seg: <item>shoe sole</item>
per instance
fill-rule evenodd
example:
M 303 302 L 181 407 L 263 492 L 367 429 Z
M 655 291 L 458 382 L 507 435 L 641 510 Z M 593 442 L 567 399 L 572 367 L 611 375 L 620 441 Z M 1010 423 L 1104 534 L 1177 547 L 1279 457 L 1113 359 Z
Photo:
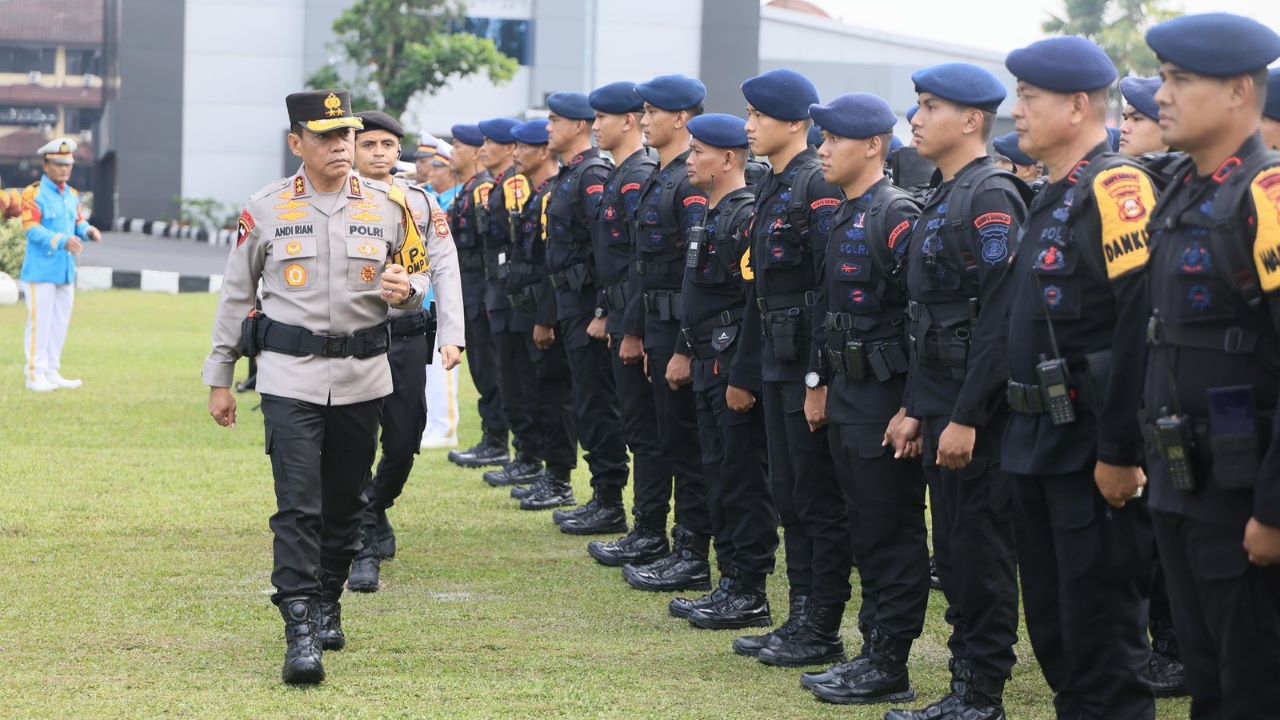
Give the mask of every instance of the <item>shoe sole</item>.
M 572 525 L 559 525 L 560 532 L 570 535 L 582 536 L 608 534 L 626 534 L 629 529 L 625 521 L 619 524 L 607 526 L 581 527 L 576 527 Z
M 765 656 L 757 655 L 757 660 L 762 664 L 772 667 L 794 668 L 829 665 L 839 664 L 847 661 L 847 656 L 843 652 L 836 655 L 826 656 L 809 660 L 792 660 L 770 659 L 772 656 Z
M 689 616 L 692 611 L 684 612 L 686 611 L 677 611 L 673 609 L 669 605 L 668 610 L 669 616 L 676 619 L 688 620 Z
M 507 487 L 519 485 L 530 485 L 537 481 L 537 476 L 523 477 L 515 479 L 497 479 L 483 478 L 486 483 L 492 487 Z
M 668 586 L 650 586 L 636 583 L 630 578 L 624 576 L 628 584 L 634 589 L 646 592 L 663 593 L 685 591 L 710 591 L 711 587 L 710 580 L 702 582 L 666 587 Z
M 569 499 L 565 501 L 545 504 L 535 505 L 522 501 L 520 505 L 520 509 L 526 511 L 543 511 L 552 510 L 556 508 L 576 505 L 576 500 Z
M 325 678 L 325 672 L 322 665 L 318 665 L 313 669 L 296 673 L 293 677 L 288 677 L 282 673 L 282 680 L 285 684 L 292 685 L 310 685 L 319 684 L 323 682 Z
M 688 619 L 689 624 L 695 628 L 707 630 L 731 630 L 761 627 L 769 627 L 774 624 L 771 616 L 762 617 L 748 621 L 727 622 L 723 621 L 698 621 L 691 615 Z
M 763 648 L 755 650 L 750 650 L 739 647 L 736 643 L 732 647 L 734 654 L 744 657 L 754 658 L 758 658 L 759 653 Z
M 504 459 L 496 459 L 492 461 L 460 460 L 450 459 L 450 462 L 460 467 L 472 469 L 476 469 L 488 467 L 500 467 L 509 463 L 511 459 L 508 457 Z
M 656 561 L 667 556 L 670 552 L 648 556 L 627 557 L 623 558 L 612 556 L 602 556 L 592 552 L 590 545 L 588 545 L 588 554 L 599 563 L 607 567 L 621 567 L 625 565 L 645 565 Z
M 917 700 L 917 693 L 912 689 L 892 694 L 873 696 L 845 698 L 829 698 L 819 694 L 819 690 L 815 687 L 812 691 L 814 697 L 823 702 L 836 705 L 862 705 L 908 703 Z
M 347 589 L 353 592 L 364 593 L 374 593 L 378 591 L 380 585 L 376 584 L 371 585 L 363 583 L 357 584 L 352 584 L 348 581 Z

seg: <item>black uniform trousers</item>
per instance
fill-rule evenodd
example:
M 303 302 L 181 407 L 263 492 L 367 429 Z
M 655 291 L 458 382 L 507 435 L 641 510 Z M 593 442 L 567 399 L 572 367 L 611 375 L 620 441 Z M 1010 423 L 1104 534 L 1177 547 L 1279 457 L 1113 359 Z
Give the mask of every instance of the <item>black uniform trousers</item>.
M 948 605 L 946 620 L 953 627 L 948 643 L 952 657 L 978 673 L 1003 679 L 1009 677 L 1016 660 L 1014 648 L 1017 639 L 1018 601 L 1011 490 L 1008 476 L 1001 470 L 999 442 L 1004 429 L 1004 418 L 997 418 L 986 427 L 978 429 L 971 464 L 960 470 L 945 469 L 935 464 L 939 438 L 949 421 L 948 417 L 926 417 L 922 419 L 924 473 L 929 488 L 935 561 Z
M 364 492 L 367 501 L 362 524 L 367 532 L 371 532 L 385 516 L 385 512 L 401 494 L 412 469 L 426 422 L 425 385 L 426 379 L 425 368 L 432 352 L 423 333 L 412 336 L 392 337 L 388 352 L 394 391 L 384 399 L 381 414 L 381 453 L 376 472 L 367 478 Z
M 1097 720 L 1134 720 L 1155 718 L 1154 698 L 1146 676 L 1150 650 L 1147 634 L 1147 596 L 1152 578 L 1152 535 L 1150 515 L 1144 503 L 1132 502 L 1119 509 L 1108 506 L 1096 487 L 1092 468 L 1047 477 L 1010 474 L 1016 505 L 1017 550 L 1028 636 L 1047 682 L 1054 693 L 1058 717 Z
M 782 524 L 788 575 L 792 595 L 808 595 L 812 604 L 844 604 L 851 596 L 852 549 L 845 501 L 838 484 L 828 446 L 827 428 L 811 433 L 803 411 L 806 389 L 800 381 L 775 382 L 764 381 L 760 401 L 764 416 L 773 499 Z
M 510 425 L 505 413 L 500 387 L 495 338 L 490 326 L 487 314 L 482 307 L 477 312 L 467 307 L 465 330 L 466 352 L 465 356 L 468 371 L 479 396 L 477 405 L 484 437 L 506 446 Z M 480 298 L 475 298 L 474 302 L 479 303 Z M 484 282 L 482 275 L 478 282 Z M 470 281 L 464 277 L 464 282 Z
M 586 332 L 593 316 L 585 314 L 559 321 L 559 344 L 563 346 L 571 372 L 573 413 L 586 461 L 591 473 L 592 486 L 604 499 L 620 501 L 622 488 L 626 485 L 629 473 L 626 443 L 624 437 L 620 407 L 608 347 L 604 341 L 592 339 Z
M 734 568 L 758 581 L 774 571 L 776 550 L 778 546 L 777 514 L 774 510 L 769 486 L 763 413 L 758 403 L 747 413 L 733 412 L 726 405 L 727 376 L 721 375 L 705 388 L 695 391 L 698 430 L 707 488 L 707 500 L 719 569 L 724 575 Z
M 665 522 L 669 507 L 669 494 L 673 479 L 673 471 L 663 449 L 653 392 L 642 363 L 627 365 L 619 357 L 623 335 L 613 333 L 610 353 L 616 390 L 620 399 L 624 437 L 633 457 L 633 511 L 637 524 L 659 532 L 665 532 Z M 667 488 L 668 499 L 661 499 L 662 488 Z M 655 505 L 654 498 L 659 498 Z
M 503 331 L 494 335 L 498 353 L 502 395 L 515 437 L 518 453 L 538 461 L 544 461 L 550 469 L 567 472 L 576 466 L 576 439 L 572 413 L 572 382 L 563 342 L 559 340 L 544 352 L 535 347 L 530 331 Z
M 1186 681 L 1192 696 L 1191 720 L 1263 720 L 1280 718 L 1280 566 L 1261 567 L 1250 563 L 1243 547 L 1243 525 L 1231 523 L 1216 523 L 1154 510 L 1153 521 L 1185 669 Z
M 661 444 L 674 475 L 675 522 L 689 532 L 706 537 L 713 534 L 707 502 L 707 491 L 703 468 L 694 395 L 691 387 L 687 385 L 672 391 L 665 378 L 666 367 L 674 354 L 673 349 L 655 347 L 647 350 L 651 391 L 655 407 Z M 673 491 L 670 482 L 642 487 L 637 484 L 635 516 L 637 524 L 643 527 L 665 532 L 666 518 Z
M 886 636 L 899 640 L 915 640 L 922 632 L 929 594 L 927 531 L 925 520 L 925 477 L 919 460 L 894 459 L 892 448 L 883 447 L 884 423 L 875 425 L 836 424 L 828 428 L 828 439 L 836 472 L 850 519 L 850 531 L 861 582 L 862 603 L 859 613 L 859 625 L 865 635 L 870 628 L 877 628 Z
M 323 570 L 345 580 L 359 543 L 358 532 L 365 503 L 361 489 L 374 458 L 382 398 L 348 405 L 322 405 L 263 393 L 261 406 L 266 433 L 266 450 L 271 458 L 277 507 L 269 522 L 274 536 L 273 603 L 292 596 L 317 596 L 320 592 L 319 572 Z

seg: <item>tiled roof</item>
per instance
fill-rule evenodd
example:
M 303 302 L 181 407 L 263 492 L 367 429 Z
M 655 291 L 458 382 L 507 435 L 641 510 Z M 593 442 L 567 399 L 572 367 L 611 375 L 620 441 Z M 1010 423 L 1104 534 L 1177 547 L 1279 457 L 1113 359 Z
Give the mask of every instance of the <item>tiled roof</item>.
M 95 45 L 103 42 L 104 0 L 0 0 L 0 43 L 11 42 L 86 45 Z

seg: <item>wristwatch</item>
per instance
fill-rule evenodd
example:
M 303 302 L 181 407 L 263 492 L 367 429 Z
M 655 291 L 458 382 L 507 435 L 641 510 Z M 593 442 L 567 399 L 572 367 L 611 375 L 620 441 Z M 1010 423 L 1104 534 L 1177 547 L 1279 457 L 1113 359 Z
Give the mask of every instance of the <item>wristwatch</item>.
M 816 389 L 822 385 L 822 380 L 820 375 L 816 372 L 810 371 L 805 374 L 804 381 L 806 388 L 811 389 Z
M 593 314 L 596 319 L 601 319 L 606 317 L 606 310 L 602 307 L 596 307 Z

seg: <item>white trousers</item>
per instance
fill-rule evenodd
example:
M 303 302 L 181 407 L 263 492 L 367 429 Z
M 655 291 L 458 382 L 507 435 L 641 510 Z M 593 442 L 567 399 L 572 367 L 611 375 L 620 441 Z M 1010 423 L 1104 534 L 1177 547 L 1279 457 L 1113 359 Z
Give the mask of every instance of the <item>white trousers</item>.
M 74 284 L 23 283 L 28 311 L 24 347 L 27 362 L 25 370 L 27 380 L 32 381 L 60 368 L 60 361 L 68 330 L 74 302 Z
M 458 367 L 445 372 L 437 341 L 434 353 L 432 364 L 426 366 L 426 391 L 427 422 L 423 438 L 455 438 L 459 419 L 458 396 Z

